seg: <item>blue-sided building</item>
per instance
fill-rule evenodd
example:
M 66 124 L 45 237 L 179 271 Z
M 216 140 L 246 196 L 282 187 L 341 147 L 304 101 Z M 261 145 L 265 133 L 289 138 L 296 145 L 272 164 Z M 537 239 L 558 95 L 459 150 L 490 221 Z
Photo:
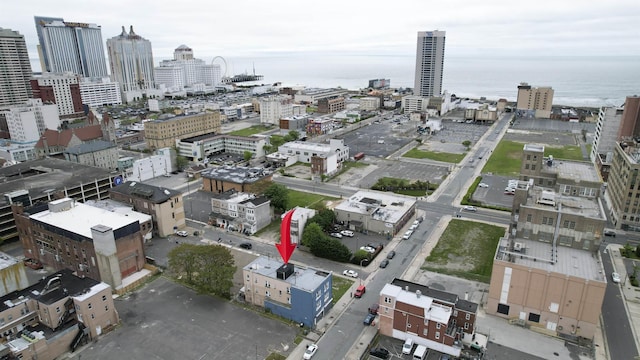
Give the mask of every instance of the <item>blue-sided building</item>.
M 331 307 L 333 298 L 332 289 L 332 272 L 288 264 L 266 257 L 260 257 L 243 268 L 244 285 L 241 291 L 247 302 L 269 309 L 273 313 L 296 322 L 301 323 L 308 327 L 315 327 L 317 321 L 323 317 Z

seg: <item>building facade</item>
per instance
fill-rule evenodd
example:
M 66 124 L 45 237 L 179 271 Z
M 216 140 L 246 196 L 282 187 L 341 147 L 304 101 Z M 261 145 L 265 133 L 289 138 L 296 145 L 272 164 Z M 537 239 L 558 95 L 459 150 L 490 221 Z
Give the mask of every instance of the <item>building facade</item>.
M 79 83 L 80 95 L 83 103 L 91 107 L 98 107 L 106 105 L 118 105 L 122 104 L 122 98 L 118 83 L 111 81 L 111 79 L 107 77 L 101 78 L 82 78 Z
M 424 31 L 418 32 L 416 54 L 416 59 L 414 89 L 414 95 L 426 97 L 440 96 L 442 92 L 442 85 L 444 61 L 446 31 Z
M 463 345 L 463 338 L 474 338 L 478 304 L 466 300 L 460 299 L 454 294 L 430 288 L 426 286 L 395 278 L 391 283 L 385 285 L 379 295 L 379 328 L 380 334 L 402 340 L 412 339 L 415 343 L 456 357 L 460 356 Z
M 85 77 L 100 77 L 107 76 L 107 68 L 104 53 L 104 46 L 100 26 L 94 24 L 74 22 L 66 22 L 61 18 L 55 18 L 35 16 L 34 19 L 39 42 L 38 49 L 43 71 L 54 73 L 70 72 Z
M 43 204 L 27 207 L 16 205 L 13 209 L 17 229 L 24 251 L 25 257 L 34 259 L 57 270 L 70 269 L 82 275 L 105 282 L 115 289 L 121 287 L 123 278 L 143 269 L 145 262 L 143 235 L 152 225 L 150 216 L 142 214 L 138 216 L 128 216 L 76 202 L 68 197 Z
M 380 109 L 381 100 L 379 97 L 369 96 L 370 97 L 366 97 L 359 99 L 359 104 L 360 110 L 367 111 L 372 111 Z
M 343 201 L 334 208 L 337 221 L 342 221 L 346 223 L 348 229 L 354 230 L 366 233 L 371 232 L 384 235 L 389 239 L 402 230 L 404 226 L 415 218 L 416 202 L 415 198 L 393 195 L 384 192 L 360 191 Z
M 97 140 L 65 148 L 63 153 L 65 160 L 80 164 L 102 168 L 112 170 L 117 170 L 119 154 L 117 145 L 114 143 L 102 140 Z
M 58 113 L 61 118 L 77 118 L 83 116 L 83 104 L 80 89 L 78 76 L 72 73 L 68 72 L 66 73 L 46 73 L 35 77 L 31 82 L 34 98 L 39 98 L 44 103 L 54 103 L 58 108 Z
M 401 108 L 406 112 L 422 112 L 427 110 L 429 106 L 429 98 L 427 97 L 412 95 L 402 96 Z
M 172 147 L 176 144 L 176 139 L 188 138 L 213 132 L 220 133 L 221 127 L 221 116 L 219 111 L 207 111 L 200 114 L 163 118 L 156 120 L 144 122 L 145 141 L 148 148 L 153 149 Z
M 278 149 L 278 153 L 285 156 L 293 156 L 297 157 L 297 161 L 304 163 L 308 163 L 312 165 L 312 174 L 319 175 L 329 175 L 338 171 L 342 166 L 343 162 L 349 160 L 349 147 L 345 145 L 343 139 L 330 139 L 329 144 L 321 144 L 302 141 L 294 141 L 283 144 Z
M 518 86 L 517 101 L 516 107 L 520 117 L 550 118 L 552 108 L 554 92 L 551 87 L 533 87 L 526 83 L 522 83 Z
M 134 210 L 152 216 L 154 234 L 163 237 L 168 236 L 185 227 L 186 221 L 182 194 L 178 191 L 135 182 L 125 182 L 110 189 L 110 198 L 119 202 L 128 204 L 132 206 Z
M 260 158 L 265 155 L 264 148 L 267 142 L 265 137 L 255 136 L 240 136 L 212 133 L 181 139 L 176 139 L 176 147 L 178 150 L 178 155 L 190 158 L 195 161 L 202 161 L 211 155 L 222 153 L 244 154 L 246 152 L 250 152 L 253 158 Z
M 234 166 L 223 166 L 216 168 L 207 168 L 200 173 L 203 180 L 203 190 L 214 193 L 221 193 L 233 190 L 244 193 L 261 194 L 272 184 L 272 175 L 265 173 L 264 168 L 254 168 Z
M 317 103 L 318 105 L 317 112 L 325 114 L 335 113 L 341 111 L 345 109 L 345 101 L 344 97 L 338 96 L 334 96 L 336 97 L 332 97 L 319 99 Z
M 24 144 L 35 144 L 44 132 L 48 129 L 58 129 L 61 123 L 56 104 L 43 104 L 41 99 L 30 99 L 21 105 L 13 105 L 4 109 L 0 109 L 0 117 L 3 117 L 6 122 L 11 140 L 17 143 Z
M 267 309 L 272 313 L 313 329 L 319 320 L 325 316 L 332 306 L 333 295 L 332 290 L 332 273 L 312 268 L 305 268 L 290 263 L 285 264 L 266 257 L 260 257 L 243 268 L 244 287 L 241 291 L 248 303 Z
M 257 196 L 247 193 L 239 193 L 232 189 L 223 193 L 213 194 L 211 197 L 212 210 L 209 217 L 209 222 L 213 225 L 232 231 L 237 231 L 247 235 L 252 235 L 263 228 L 270 224 L 272 219 L 272 213 L 270 205 L 270 200 L 263 196 Z
M 30 287 L 4 295 L 1 299 L 0 318 L 9 320 L 0 324 L 0 348 L 11 350 L 2 354 L 8 358 L 23 359 L 38 359 L 53 360 L 91 340 L 96 340 L 101 335 L 113 329 L 120 322 L 114 303 L 111 288 L 106 284 L 87 277 L 80 277 L 65 269 L 45 277 Z
M 260 122 L 264 124 L 279 124 L 280 118 L 291 117 L 293 114 L 293 102 L 290 96 L 286 95 L 278 95 L 274 96 L 269 96 L 260 98 Z
M 165 84 L 166 88 L 175 91 L 198 84 L 211 87 L 214 87 L 220 84 L 222 78 L 220 65 L 216 64 L 207 64 L 202 60 L 194 58 L 192 49 L 185 45 L 180 45 L 174 52 L 174 59 L 161 61 L 160 66 L 155 68 L 156 78 L 157 85 Z
M 640 145 L 635 139 L 633 140 L 621 141 L 617 142 L 614 150 L 609 177 L 605 194 L 609 208 L 611 219 L 616 228 L 628 231 L 640 232 L 640 216 L 638 216 L 640 209 L 640 189 L 637 185 L 638 180 L 637 178 L 640 171 Z
M 107 47 L 111 76 L 112 80 L 119 84 L 121 92 L 126 93 L 132 91 L 143 91 L 155 88 L 155 84 L 152 49 L 151 42 L 135 33 L 132 26 L 127 34 L 123 25 L 121 34 L 107 40 Z
M 12 105 L 19 105 L 25 103 L 28 99 L 32 98 L 32 91 L 30 81 L 32 75 L 32 71 L 26 44 L 23 35 L 16 31 L 0 28 L 0 72 L 3 74 L 0 78 L 0 109 Z
M 624 107 L 602 107 L 599 112 L 594 133 L 593 144 L 590 155 L 591 160 L 599 171 L 604 181 L 607 182 L 615 147 L 618 131 L 620 127 Z

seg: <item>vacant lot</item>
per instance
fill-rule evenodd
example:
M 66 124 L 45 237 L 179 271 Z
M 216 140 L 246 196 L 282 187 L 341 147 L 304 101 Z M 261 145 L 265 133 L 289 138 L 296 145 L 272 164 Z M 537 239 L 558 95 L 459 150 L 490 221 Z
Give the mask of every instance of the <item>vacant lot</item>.
M 483 223 L 453 219 L 448 225 L 436 246 L 423 264 L 422 269 L 452 275 L 471 280 L 489 283 L 491 275 L 494 256 L 499 239 L 505 235 L 506 228 Z
M 255 125 L 248 128 L 246 128 L 234 131 L 229 133 L 230 135 L 243 136 L 249 136 L 263 132 L 268 130 L 272 128 L 264 125 Z
M 466 153 L 461 154 L 457 154 L 444 152 L 428 151 L 424 151 L 417 148 L 414 148 L 404 154 L 403 157 L 422 159 L 428 159 L 445 162 L 454 163 L 459 163 L 466 155 Z
M 497 145 L 490 158 L 483 169 L 481 173 L 491 173 L 496 175 L 509 176 L 519 176 L 524 143 L 515 141 L 503 140 Z M 543 144 L 545 146 L 544 155 L 547 156 L 551 155 L 556 159 L 561 159 L 579 161 L 584 161 L 582 152 L 579 146 L 570 145 L 558 146 Z

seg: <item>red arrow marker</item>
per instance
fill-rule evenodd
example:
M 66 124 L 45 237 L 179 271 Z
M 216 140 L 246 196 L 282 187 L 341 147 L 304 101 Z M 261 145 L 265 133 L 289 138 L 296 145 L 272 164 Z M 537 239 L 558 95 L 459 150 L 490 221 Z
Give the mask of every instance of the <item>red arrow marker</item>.
M 286 213 L 281 224 L 281 229 L 280 227 L 281 235 L 281 239 L 280 243 L 275 245 L 279 252 L 285 264 L 288 264 L 288 262 L 295 249 L 295 245 L 291 243 L 290 229 L 290 225 L 292 216 L 295 209 L 293 209 Z

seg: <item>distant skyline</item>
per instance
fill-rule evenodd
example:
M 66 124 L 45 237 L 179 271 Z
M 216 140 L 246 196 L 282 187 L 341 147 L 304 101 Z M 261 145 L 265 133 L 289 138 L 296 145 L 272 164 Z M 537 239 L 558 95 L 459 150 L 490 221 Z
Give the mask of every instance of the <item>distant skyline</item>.
M 394 2 L 354 2 L 330 0 L 300 4 L 281 0 L 265 1 L 252 0 L 219 2 L 158 0 L 153 2 L 132 2 L 120 0 L 97 2 L 74 0 L 24 0 L 2 4 L 0 27 L 17 31 L 25 36 L 30 58 L 37 59 L 37 36 L 33 18 L 37 16 L 63 17 L 65 21 L 93 23 L 101 26 L 104 41 L 121 33 L 121 26 L 133 26 L 134 31 L 152 42 L 155 66 L 160 60 L 171 58 L 175 48 L 184 43 L 193 49 L 196 57 L 209 62 L 214 56 L 231 57 L 245 57 L 310 53 L 380 55 L 415 55 L 417 31 L 440 30 L 448 32 L 446 57 L 493 55 L 516 56 L 548 56 L 640 55 L 640 40 L 637 29 L 640 18 L 640 2 L 628 0 L 614 0 L 606 2 L 587 2 L 575 0 L 555 1 L 542 0 L 522 3 L 505 0 L 433 2 L 418 0 Z M 41 69 L 34 64 L 34 72 Z

